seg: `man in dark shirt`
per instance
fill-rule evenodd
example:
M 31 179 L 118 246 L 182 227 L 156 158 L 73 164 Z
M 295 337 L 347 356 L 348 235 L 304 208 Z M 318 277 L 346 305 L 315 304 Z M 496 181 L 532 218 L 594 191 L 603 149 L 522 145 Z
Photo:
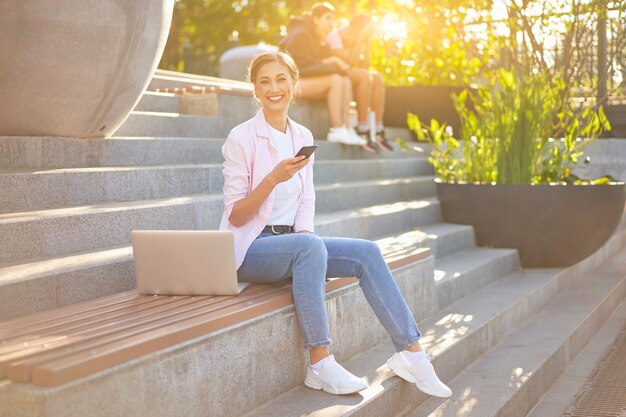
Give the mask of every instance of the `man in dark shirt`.
M 331 121 L 331 128 L 328 134 L 328 140 L 349 144 L 362 145 L 366 150 L 376 152 L 369 142 L 360 136 L 352 129 L 347 128 L 348 122 L 348 114 L 352 97 L 352 88 L 353 82 L 348 76 L 351 70 L 349 65 L 340 58 L 332 53 L 325 40 L 334 27 L 334 7 L 326 2 L 314 6 L 310 14 L 300 18 L 292 18 L 287 36 L 282 40 L 280 47 L 291 54 L 299 68 L 301 78 L 300 83 L 301 97 L 308 98 L 327 98 Z

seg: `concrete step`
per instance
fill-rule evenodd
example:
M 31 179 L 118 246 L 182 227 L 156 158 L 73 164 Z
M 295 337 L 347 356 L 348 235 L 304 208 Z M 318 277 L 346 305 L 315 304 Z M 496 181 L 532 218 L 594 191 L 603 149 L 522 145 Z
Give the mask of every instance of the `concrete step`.
M 219 124 L 225 129 L 229 129 L 250 118 L 258 109 L 251 97 L 246 96 L 216 93 L 204 94 L 185 94 L 179 95 L 166 93 L 147 91 L 134 110 L 139 111 L 173 113 L 217 116 L 224 120 Z M 325 100 L 299 100 L 290 106 L 289 116 L 294 120 L 310 129 L 315 137 L 326 138 L 330 124 L 330 120 Z M 404 137 L 411 137 L 402 131 L 393 131 Z
M 129 167 L 85 168 L 7 172 L 0 171 L 0 213 L 30 211 L 95 204 L 118 201 L 130 201 L 177 197 L 193 194 L 221 193 L 223 185 L 222 166 L 215 165 L 183 165 L 140 167 Z
M 247 103 L 252 103 L 252 85 L 244 82 L 220 78 L 203 76 L 192 74 L 182 73 L 171 71 L 161 74 L 157 70 L 149 86 L 149 90 L 180 89 L 178 90 L 186 89 L 188 91 L 181 96 L 195 95 L 190 91 L 199 91 L 203 88 L 207 91 L 220 91 L 220 96 L 234 96 Z M 290 106 L 290 117 L 306 126 L 309 126 L 314 133 L 317 130 L 325 134 L 329 123 L 328 111 L 325 100 L 319 100 L 299 99 Z M 145 93 L 151 93 L 150 90 Z
M 0 169 L 51 169 L 128 166 L 168 165 L 222 163 L 221 148 L 225 139 L 171 138 L 145 137 L 139 138 L 125 137 L 102 139 L 95 138 L 91 139 L 48 137 L 0 137 Z
M 248 321 L 151 354 L 114 367 L 69 384 L 49 389 L 2 380 L 0 384 L 0 413 L 14 417 L 37 415 L 73 417 L 87 415 L 94 417 L 119 415 L 154 416 L 236 416 L 303 382 L 305 361 L 293 305 Z M 330 319 L 331 336 L 336 343 L 335 353 L 341 358 L 349 357 L 368 347 L 376 345 L 385 335 L 365 300 L 357 283 L 330 292 L 327 296 L 327 310 L 333 312 Z M 420 295 L 432 293 L 432 257 L 427 257 L 395 269 L 393 273 L 410 307 L 417 311 L 424 307 Z M 115 398 L 115 401 L 103 401 L 102 398 Z M 270 345 L 272 354 L 266 354 Z
M 180 109 L 180 96 L 172 93 L 164 93 L 152 91 L 145 91 L 134 110 L 137 111 L 160 112 L 169 113 L 179 113 Z
M 116 137 L 105 139 L 91 139 L 48 137 L 0 137 L 0 169 L 42 169 L 129 166 L 166 165 L 223 163 L 221 148 L 225 139 L 214 138 L 150 137 Z M 357 147 L 333 143 L 321 139 L 315 142 L 319 147 L 316 153 L 316 163 L 327 160 L 347 160 L 352 161 L 390 159 L 396 160 L 403 158 L 426 160 L 429 151 L 420 144 L 421 151 L 413 150 L 404 152 L 397 149 L 392 152 L 380 152 L 372 154 Z
M 252 84 L 217 78 L 210 78 L 178 73 L 171 73 L 166 75 L 155 74 L 149 88 L 154 89 L 176 88 L 181 89 L 201 88 L 225 91 L 225 93 L 215 94 L 209 94 L 217 97 L 220 117 L 233 121 L 237 121 L 237 117 L 243 112 L 250 117 L 257 109 L 252 98 Z M 330 125 L 329 114 L 325 100 L 299 100 L 291 105 L 289 113 L 294 120 L 308 127 L 316 137 L 325 137 Z M 182 108 L 186 100 L 207 100 L 195 94 L 184 94 L 180 97 Z M 242 119 L 235 123 L 229 125 L 232 127 L 246 119 Z M 183 108 L 180 113 L 186 113 Z
M 216 117 L 183 115 L 178 113 L 149 112 L 143 111 L 132 111 L 122 126 L 116 131 L 115 136 L 120 137 L 130 136 L 131 137 L 177 137 L 200 138 L 226 137 L 227 133 L 221 127 L 221 119 Z
M 230 94 L 188 94 L 178 97 L 178 110 L 170 113 L 161 110 L 164 106 L 160 105 L 154 106 L 155 110 L 150 111 L 142 110 L 134 110 L 120 128 L 115 132 L 114 136 L 131 136 L 186 137 L 226 137 L 232 128 L 254 116 L 258 109 L 250 97 Z M 153 96 L 147 100 L 162 101 L 166 97 L 157 97 Z
M 482 417 L 501 416 L 525 416 L 533 406 L 558 378 L 623 300 L 626 291 L 626 250 L 621 250 L 583 280 L 565 291 L 544 308 L 531 316 L 523 325 L 452 380 L 450 386 L 454 393 L 452 397 L 446 400 L 430 398 L 408 415 L 412 417 L 478 416 Z
M 0 171 L 0 213 L 27 211 L 102 203 L 113 201 L 128 201 L 174 197 L 192 194 L 221 193 L 223 188 L 222 163 L 214 164 L 180 165 L 140 167 L 105 167 L 40 170 L 20 170 Z M 404 158 L 396 160 L 324 161 L 317 162 L 314 168 L 316 184 L 340 181 L 381 180 L 387 178 L 395 179 L 430 174 L 431 168 L 426 160 Z
M 607 355 L 618 341 L 626 330 L 626 301 L 622 301 L 605 323 L 540 400 L 526 417 L 560 417 L 574 414 L 571 409 L 580 393 L 587 385 L 596 372 L 598 367 L 603 365 Z M 608 413 L 604 415 L 612 415 Z
M 33 231 L 34 237 L 20 240 L 22 246 L 6 248 L 18 256 L 31 253 L 38 253 L 41 257 L 32 257 L 0 265 L 0 321 L 28 314 L 104 296 L 134 288 L 135 284 L 134 266 L 132 261 L 129 232 L 135 228 L 148 228 L 141 225 L 157 216 L 155 210 L 165 210 L 170 216 L 195 210 L 184 205 L 181 209 L 175 201 L 161 202 L 163 207 L 151 205 L 147 214 L 129 213 L 122 217 L 131 218 L 126 222 L 107 220 L 110 214 L 117 220 L 121 219 L 114 212 L 92 213 L 88 216 L 71 218 L 66 223 L 73 223 L 66 228 L 61 226 L 44 236 Z M 452 248 L 472 244 L 474 236 L 468 226 L 444 225 L 424 226 L 428 233 L 416 230 L 407 234 L 403 232 L 418 225 L 431 223 L 439 219 L 439 206 L 436 200 L 370 207 L 349 212 L 342 212 L 316 216 L 316 233 L 323 236 L 344 236 L 371 239 L 387 237 L 380 242 L 386 251 L 398 250 L 401 244 L 403 254 L 415 247 L 424 248 L 437 239 L 444 246 Z M 89 231 L 75 236 L 71 231 L 85 227 L 85 223 L 95 223 Z M 189 204 L 197 206 L 218 205 L 205 198 Z M 200 227 L 186 223 L 180 228 L 193 229 L 213 229 L 217 227 Z M 67 243 L 69 251 L 58 246 Z M 100 231 L 100 222 L 108 225 Z M 37 245 L 43 246 L 41 250 L 35 252 Z M 159 222 L 154 228 L 164 228 Z M 36 239 L 30 246 L 27 241 Z M 105 245 L 112 240 L 115 244 Z M 173 217 L 172 222 L 179 220 Z
M 240 93 L 247 89 L 248 95 L 222 93 L 218 94 L 220 117 L 235 120 L 239 113 L 252 114 L 256 109 L 251 96 L 251 84 L 220 78 L 202 76 L 171 71 L 163 74 L 156 73 L 151 81 L 149 90 L 163 89 L 201 87 L 209 88 L 216 87 L 222 91 L 236 90 Z M 300 99 L 290 106 L 290 117 L 309 128 L 317 138 L 324 138 L 330 125 L 327 107 L 325 100 L 304 100 Z M 407 129 L 397 129 L 388 137 L 393 140 L 398 136 L 411 141 L 411 135 Z M 141 110 L 162 111 L 158 104 L 153 107 L 147 106 Z M 195 95 L 193 94 L 185 94 L 184 96 Z M 168 110 L 177 112 L 180 110 Z M 233 123 L 231 127 L 239 123 Z
M 317 235 L 332 236 L 361 237 L 366 238 L 375 236 L 379 237 L 404 232 L 418 226 L 442 222 L 439 202 L 434 198 L 429 199 L 406 201 L 399 202 L 336 212 L 316 214 L 315 230 Z
M 405 142 L 412 142 L 416 140 L 414 133 L 407 128 L 395 127 L 385 127 L 387 140 L 395 144 L 398 138 Z M 418 145 L 426 145 L 431 146 L 427 143 L 421 143 Z
M 134 229 L 214 229 L 218 227 L 223 209 L 223 196 L 219 194 L 195 194 L 154 200 L 111 202 L 57 209 L 0 214 L 0 235 L 7 236 L 6 247 L 0 254 L 0 264 L 24 259 L 63 255 L 125 244 L 129 241 L 129 232 Z M 317 187 L 317 210 L 321 213 L 331 213 L 335 211 L 388 204 L 401 200 L 425 198 L 434 195 L 434 185 L 430 177 L 416 177 L 416 178 L 348 183 L 339 186 L 325 185 Z M 128 192 L 133 192 L 132 185 L 128 185 Z
M 505 325 L 514 326 L 525 317 L 530 298 L 535 292 L 544 292 L 556 275 L 543 271 L 531 273 L 516 273 L 503 279 L 497 296 L 505 302 L 493 302 L 494 291 L 488 287 L 418 323 L 422 334 L 421 344 L 428 350 L 438 374 L 444 381 L 454 375 L 510 331 Z M 395 376 L 386 365 L 386 361 L 394 352 L 394 346 L 387 341 L 357 355 L 342 364 L 349 370 L 367 380 L 369 387 L 355 396 L 342 397 L 343 401 L 338 404 L 337 399 L 323 393 L 298 386 L 273 400 L 249 412 L 245 417 L 293 416 L 321 415 L 330 417 L 345 416 L 389 416 L 404 415 L 427 397 L 412 385 Z M 533 282 L 532 286 L 519 290 L 521 282 Z
M 589 157 L 591 162 L 589 164 L 581 165 L 573 169 L 573 173 L 582 178 L 594 179 L 606 175 L 611 175 L 618 180 L 622 181 L 626 181 L 626 141 L 624 138 L 608 139 L 603 138 L 594 141 L 585 148 L 585 155 Z
M 217 94 L 218 116 L 220 123 L 220 137 L 226 138 L 231 129 L 243 122 L 248 120 L 254 116 L 258 110 L 258 107 L 254 101 L 248 96 L 244 96 L 228 94 Z
M 480 248 L 473 247 L 436 260 L 434 278 L 436 285 L 436 310 L 438 311 L 504 276 L 509 275 L 520 268 L 517 251 L 513 249 Z M 465 271 L 461 275 L 459 271 Z
M 419 176 L 432 176 L 433 172 L 432 167 L 426 158 L 418 157 L 406 157 L 400 158 L 358 159 L 353 160 L 349 159 L 342 160 L 338 159 L 322 158 L 316 159 L 314 165 L 314 180 L 316 184 L 328 184 L 352 181 L 378 180 Z
M 595 285 L 596 272 L 593 268 L 605 260 L 609 253 L 615 254 L 615 249 L 601 251 L 572 268 L 518 271 L 479 290 L 436 313 L 419 324 L 422 334 L 421 343 L 431 355 L 433 364 L 442 380 L 449 381 L 492 348 L 519 331 L 519 326 L 524 326 L 527 320 L 555 300 L 555 296 L 570 288 L 580 293 Z M 439 415 L 435 414 L 419 414 L 417 406 L 444 401 L 419 392 L 414 386 L 395 376 L 386 365 L 386 360 L 395 352 L 391 342 L 384 342 L 341 363 L 350 371 L 365 378 L 370 387 L 357 395 L 338 397 L 312 390 L 300 385 L 256 408 L 250 410 L 244 417 L 295 416 L 406 416 Z M 491 415 L 480 413 L 464 414 L 460 405 L 466 404 L 468 408 L 488 405 L 500 399 L 487 395 L 479 401 L 474 401 L 477 395 L 475 378 L 464 385 L 452 385 L 456 402 L 449 405 L 450 416 L 466 416 L 487 417 Z M 608 279 L 603 287 L 607 296 L 603 299 L 599 297 L 600 310 L 617 299 L 626 282 Z M 528 338 L 522 343 L 540 345 L 544 338 L 551 336 L 534 334 Z M 527 373 L 518 369 L 511 369 L 507 377 L 517 379 L 520 372 Z M 503 390 L 510 389 L 511 379 L 497 382 Z M 570 305 L 568 311 L 576 310 L 576 305 Z M 524 357 L 524 353 L 518 353 L 516 359 Z M 558 321 L 546 319 L 558 326 Z M 506 415 L 523 416 L 514 412 Z M 613 259 L 620 258 L 618 253 Z
M 315 187 L 316 193 L 316 213 L 326 213 L 363 207 L 393 203 L 399 201 L 415 200 L 433 197 L 435 193 L 434 177 L 425 176 L 411 178 L 389 179 L 374 181 L 365 181 L 328 184 Z
M 426 159 L 429 156 L 430 148 L 427 144 L 412 144 L 408 150 L 404 151 L 397 145 L 393 145 L 394 151 L 379 151 L 375 153 L 368 152 L 364 150 L 359 146 L 339 144 L 326 141 L 327 140 L 316 140 L 315 143 L 319 147 L 316 151 L 316 160 L 334 160 L 338 159 L 345 160 L 401 158 L 422 158 Z
M 429 247 L 436 259 L 447 257 L 457 253 L 474 247 L 475 243 L 473 229 L 471 226 L 445 223 L 436 223 L 434 224 L 423 224 L 416 227 L 413 230 L 399 234 L 395 233 L 388 238 L 382 238 L 377 240 L 380 246 L 390 253 L 397 253 L 401 254 L 415 246 L 419 242 L 420 247 Z
M 32 260 L 20 264 L 0 266 L 0 321 L 1 321 L 122 292 L 136 287 L 131 246 L 124 246 L 104 250 L 88 252 L 55 258 Z
M 52 257 L 122 245 L 130 243 L 130 232 L 135 229 L 216 229 L 223 209 L 222 195 L 206 195 L 197 195 L 164 199 L 102 204 L 68 208 L 0 215 L 0 235 L 5 236 L 4 246 L 0 254 L 0 264 L 35 258 Z

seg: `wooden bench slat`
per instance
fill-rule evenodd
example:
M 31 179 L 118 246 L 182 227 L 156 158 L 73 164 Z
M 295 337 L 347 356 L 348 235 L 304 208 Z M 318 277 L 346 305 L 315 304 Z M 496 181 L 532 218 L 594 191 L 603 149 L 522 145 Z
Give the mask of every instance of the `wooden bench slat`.
M 150 315 L 137 322 L 118 327 L 113 326 L 107 329 L 96 329 L 93 333 L 81 340 L 73 340 L 66 344 L 62 339 L 57 346 L 53 343 L 45 348 L 41 347 L 37 350 L 29 352 L 25 355 L 0 358 L 0 377 L 4 369 L 11 380 L 15 382 L 23 382 L 29 379 L 31 369 L 38 364 L 81 351 L 86 351 L 108 343 L 175 323 L 199 316 L 203 316 L 208 320 L 210 315 L 225 308 L 256 303 L 258 298 L 273 294 L 278 289 L 291 287 L 290 283 L 282 283 L 271 286 L 264 285 L 250 286 L 246 291 L 250 290 L 248 297 L 222 297 L 222 303 L 206 303 L 210 297 L 195 303 L 197 305 L 183 305 L 175 310 L 164 312 L 159 315 Z
M 0 377 L 4 377 L 7 373 L 6 369 L 13 361 L 46 353 L 53 355 L 62 348 L 71 345 L 69 351 L 75 351 L 81 344 L 109 334 L 118 334 L 125 329 L 134 329 L 141 330 L 150 323 L 168 318 L 181 319 L 185 317 L 183 313 L 192 312 L 194 310 L 210 308 L 214 310 L 228 306 L 244 303 L 260 295 L 274 291 L 271 287 L 258 285 L 249 287 L 239 296 L 230 296 L 164 297 L 150 304 L 151 308 L 139 308 L 135 310 L 124 310 L 122 315 L 117 314 L 112 318 L 109 314 L 96 321 L 92 320 L 82 323 L 80 327 L 63 329 L 63 334 L 59 336 L 58 331 L 43 337 L 29 341 L 27 350 L 19 342 L 0 349 Z M 137 297 L 154 298 L 150 296 L 141 296 Z
M 10 364 L 8 368 L 8 375 L 11 380 L 15 382 L 28 382 L 31 378 L 32 370 L 36 367 L 46 363 L 77 352 L 77 346 L 70 346 L 60 353 L 49 352 L 37 355 L 32 355 L 32 359 L 22 360 Z M 84 344 L 80 345 L 80 351 L 84 351 L 96 348 L 105 343 L 109 343 L 119 340 L 124 340 L 135 334 L 139 334 L 159 327 L 165 325 L 186 319 L 182 314 L 171 316 L 171 320 L 166 322 L 159 322 L 152 326 L 138 328 L 135 332 L 129 331 L 122 334 L 112 334 L 109 338 L 103 339 L 91 340 Z M 284 289 L 291 291 L 292 286 L 289 282 L 272 285 L 256 285 L 251 287 L 263 290 L 263 302 L 268 301 L 264 298 L 268 295 L 271 297 L 283 297 L 277 291 Z M 327 285 L 326 291 L 330 291 L 357 282 L 356 278 L 342 278 L 329 281 Z M 294 303 L 291 295 L 285 302 L 281 303 L 279 307 L 275 306 L 270 310 Z M 244 304 L 254 305 L 258 304 L 259 300 L 251 299 L 247 299 Z M 233 307 L 237 307 L 241 303 L 240 296 L 232 300 Z M 214 329 L 220 328 L 225 327 L 230 323 L 223 323 Z M 212 318 L 205 315 L 205 320 L 215 320 Z M 240 317 L 240 322 L 250 317 Z M 221 312 L 216 309 L 217 314 Z
M 84 313 L 77 313 L 46 323 L 37 324 L 32 326 L 26 326 L 10 334 L 4 333 L 0 335 L 0 342 L 5 345 L 24 337 L 28 338 L 28 335 L 37 334 L 45 335 L 66 329 L 78 325 L 86 320 L 95 319 L 102 317 L 106 314 L 110 314 L 112 318 L 117 314 L 122 314 L 127 311 L 131 312 L 145 304 L 157 303 L 160 299 L 167 300 L 172 298 L 166 296 L 154 297 L 151 296 L 144 298 L 135 293 L 135 297 L 120 303 L 116 303 L 108 306 L 103 306 L 97 309 L 93 309 Z
M 198 316 L 144 333 L 100 346 L 95 352 L 89 352 L 89 355 L 78 353 L 35 367 L 32 371 L 32 380 L 34 384 L 47 387 L 56 386 L 99 371 L 158 350 L 167 348 L 187 340 L 202 336 L 210 332 L 289 305 L 293 303 L 291 286 L 288 285 L 271 293 L 265 294 L 254 302 L 250 301 L 245 306 L 237 305 L 221 309 L 214 314 Z
M 112 314 L 101 315 L 78 321 L 73 321 L 67 324 L 63 323 L 41 332 L 35 333 L 30 333 L 20 338 L 12 339 L 8 339 L 6 344 L 0 348 L 0 363 L 6 355 L 25 346 L 30 347 L 24 351 L 40 348 L 44 344 L 50 344 L 50 337 L 65 338 L 70 338 L 83 337 L 99 329 L 108 328 L 118 325 L 122 325 L 127 322 L 134 322 L 143 317 L 148 317 L 161 311 L 166 311 L 174 309 L 181 304 L 184 305 L 195 302 L 205 301 L 207 297 L 203 299 L 192 300 L 192 297 L 184 297 L 176 298 L 172 297 L 171 299 L 156 300 L 149 303 L 138 304 L 126 309 L 116 311 Z
M 161 85 L 169 83 L 175 85 L 171 88 L 186 88 L 179 85 L 183 84 L 186 86 L 196 86 L 210 88 L 212 87 L 217 88 L 222 88 L 227 87 L 238 90 L 253 92 L 253 86 L 251 83 L 235 80 L 230 80 L 212 77 L 213 78 L 201 77 L 196 77 L 182 76 L 174 74 L 155 74 L 154 79 L 159 81 Z M 159 90 L 158 87 L 152 90 Z M 176 83 L 180 87 L 175 87 Z
M 351 278 L 337 278 L 328 280 L 326 284 L 326 288 L 325 291 L 328 292 L 348 285 L 353 284 L 358 282 L 358 279 L 353 277 L 349 277 Z
M 388 266 L 391 270 L 397 269 L 415 262 L 425 259 L 432 254 L 431 250 L 428 248 L 420 248 L 419 250 L 415 250 L 410 254 L 405 254 L 404 256 L 391 260 L 387 262 Z
M 219 86 L 223 85 L 251 89 L 253 88 L 252 84 L 245 81 L 242 81 L 210 76 L 193 74 L 183 74 L 159 69 L 153 76 L 154 79 L 173 81 L 180 81 L 199 84 L 197 85 Z
M 219 94 L 217 93 L 226 94 L 244 96 L 252 96 L 252 90 L 242 89 L 235 87 L 209 86 L 210 87 L 191 85 L 188 87 L 157 88 L 153 91 L 158 92 L 167 93 L 180 95 L 185 94 Z
M 47 326 L 26 328 L 24 332 L 17 334 L 0 342 L 0 356 L 7 352 L 7 348 L 20 343 L 26 342 L 30 345 L 36 344 L 36 338 L 42 337 L 61 332 L 69 334 L 75 334 L 86 326 L 93 328 L 97 325 L 106 323 L 118 318 L 160 307 L 165 304 L 173 303 L 177 303 L 181 300 L 188 300 L 195 297 L 189 296 L 154 296 L 140 295 L 136 293 L 134 299 L 130 300 L 125 304 L 117 304 L 109 308 L 93 311 L 87 316 L 76 315 L 72 316 L 70 321 L 59 321 L 47 324 Z M 260 291 L 267 291 L 260 286 L 251 286 L 236 298 L 242 301 Z M 205 303 L 210 302 L 222 302 L 233 297 L 217 296 L 206 296 L 202 299 Z
M 35 325 L 48 322 L 77 313 L 87 312 L 116 302 L 122 302 L 137 295 L 136 289 L 83 302 L 28 315 L 23 317 L 8 320 L 0 323 L 0 341 L 3 337 L 5 331 L 11 334 L 11 332 L 26 326 Z

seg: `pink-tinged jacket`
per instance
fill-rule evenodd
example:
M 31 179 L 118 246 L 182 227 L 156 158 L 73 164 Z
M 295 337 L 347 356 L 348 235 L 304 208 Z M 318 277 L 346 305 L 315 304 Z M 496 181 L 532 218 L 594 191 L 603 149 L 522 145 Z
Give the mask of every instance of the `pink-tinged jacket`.
M 274 191 L 261 206 L 257 214 L 241 227 L 233 226 L 229 220 L 234 204 L 249 195 L 279 162 L 277 152 L 270 138 L 269 128 L 262 111 L 258 111 L 255 117 L 233 128 L 222 148 L 224 163 L 223 173 L 224 179 L 224 211 L 219 230 L 230 230 L 234 233 L 236 264 L 236 268 L 240 267 L 251 244 L 267 224 L 274 204 Z M 314 232 L 315 193 L 313 182 L 313 159 L 309 164 L 297 173 L 302 185 L 294 227 L 296 232 L 304 230 Z M 313 135 L 308 129 L 288 118 L 288 123 L 291 130 L 296 153 L 302 146 L 313 145 Z

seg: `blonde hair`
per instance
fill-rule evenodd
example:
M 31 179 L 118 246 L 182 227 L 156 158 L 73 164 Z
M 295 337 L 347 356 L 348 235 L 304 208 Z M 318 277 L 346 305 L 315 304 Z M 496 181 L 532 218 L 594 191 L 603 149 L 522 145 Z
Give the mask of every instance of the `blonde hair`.
M 256 80 L 260 68 L 266 64 L 273 62 L 277 62 L 286 66 L 295 84 L 299 79 L 299 72 L 296 64 L 292 57 L 286 51 L 268 51 L 256 55 L 252 60 L 248 68 L 248 76 L 247 74 L 248 81 L 254 84 Z

